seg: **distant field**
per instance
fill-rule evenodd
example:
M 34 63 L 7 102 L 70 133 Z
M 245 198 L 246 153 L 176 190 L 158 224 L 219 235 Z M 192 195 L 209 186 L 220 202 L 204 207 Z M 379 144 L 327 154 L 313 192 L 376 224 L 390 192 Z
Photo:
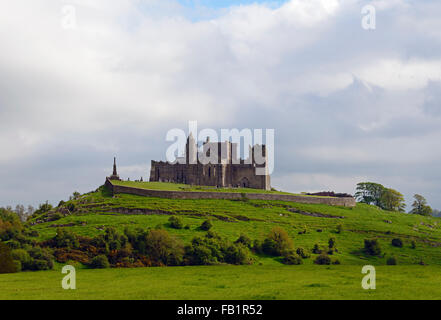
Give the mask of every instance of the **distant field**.
M 376 290 L 362 290 L 361 285 L 362 275 L 360 266 L 274 266 L 255 266 L 217 266 L 117 269 L 94 270 L 82 269 L 77 270 L 77 290 L 63 290 L 60 285 L 63 276 L 59 270 L 0 275 L 0 299 L 153 299 L 198 299 L 205 300 L 228 299 L 355 299 L 441 299 L 441 266 L 381 266 L 376 268 L 377 279 Z
M 224 192 L 247 193 L 261 193 L 284 194 L 292 194 L 292 193 L 277 191 L 269 191 L 261 189 L 245 188 L 219 188 L 212 186 L 197 186 L 184 184 L 161 182 L 144 182 L 126 181 L 122 181 L 112 180 L 112 184 L 137 188 L 153 190 L 185 191 L 212 192 Z

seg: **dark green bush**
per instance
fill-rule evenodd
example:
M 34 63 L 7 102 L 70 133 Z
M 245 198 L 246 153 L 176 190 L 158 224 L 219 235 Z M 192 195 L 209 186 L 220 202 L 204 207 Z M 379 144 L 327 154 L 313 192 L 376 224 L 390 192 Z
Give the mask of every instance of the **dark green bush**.
M 391 244 L 396 247 L 402 248 L 403 246 L 403 241 L 399 238 L 394 238 L 393 240 L 392 238 Z
M 98 255 L 92 259 L 89 265 L 90 268 L 96 269 L 100 269 L 109 268 L 110 266 L 108 259 L 105 255 Z
M 247 247 L 241 243 L 237 244 L 231 245 L 227 248 L 225 256 L 225 262 L 231 264 L 240 265 L 247 264 L 251 264 L 252 260 L 250 256 L 250 252 L 248 247 Z
M 320 254 L 322 253 L 322 249 L 320 248 L 319 244 L 316 243 L 313 248 L 312 251 L 312 253 L 316 254 Z
M 310 256 L 309 252 L 305 249 L 301 247 L 297 248 L 296 252 L 301 258 L 305 259 L 310 257 Z
M 388 266 L 389 265 L 397 265 L 397 261 L 396 257 L 392 256 L 393 257 L 389 257 L 386 262 Z
M 78 248 L 79 246 L 79 241 L 76 235 L 72 232 L 68 230 L 65 230 L 61 228 L 58 228 L 55 236 L 53 240 L 55 247 L 60 248 Z
M 176 229 L 183 229 L 184 227 L 184 226 L 183 222 L 181 218 L 176 216 L 171 216 L 168 221 L 169 221 L 170 227 Z
M 331 263 L 335 265 L 340 265 L 340 261 L 337 259 L 336 259 Z
M 282 263 L 289 265 L 299 265 L 303 263 L 302 259 L 299 255 L 292 253 L 288 253 L 290 254 L 285 255 L 282 260 Z
M 268 238 L 266 238 L 263 242 L 261 247 L 264 254 L 272 256 L 279 256 L 280 254 L 279 250 L 278 250 L 276 241 L 272 239 Z
M 411 248 L 414 249 L 416 248 L 416 243 L 413 239 L 411 242 Z
M 252 248 L 252 240 L 247 236 L 242 234 L 235 242 L 237 244 L 239 244 L 240 243 L 249 248 Z
M 324 265 L 330 265 L 331 263 L 331 259 L 328 255 L 323 253 L 324 254 L 320 254 L 314 261 L 315 264 Z
M 12 257 L 15 261 L 19 261 L 20 262 L 21 270 L 30 270 L 32 266 L 33 260 L 27 251 L 23 249 L 16 249 L 11 252 Z
M 146 255 L 154 265 L 178 265 L 182 264 L 183 260 L 184 250 L 183 246 L 180 241 L 177 240 L 173 237 L 165 230 L 156 230 L 154 229 L 149 231 L 145 238 L 146 248 Z
M 328 241 L 328 247 L 331 249 L 335 248 L 336 241 L 335 238 L 330 238 Z
M 10 248 L 6 245 L 4 243 L 0 242 L 0 274 L 5 273 L 14 273 L 20 271 L 18 264 L 14 262 L 13 257 L 12 257 Z
M 206 220 L 201 224 L 200 229 L 206 231 L 210 230 L 212 227 L 212 222 L 210 220 Z
M 374 256 L 379 256 L 381 253 L 381 248 L 379 243 L 377 239 L 365 239 L 364 242 L 364 250 L 366 254 Z
M 259 240 L 257 239 L 253 241 L 253 245 L 252 248 L 253 252 L 255 252 L 257 254 L 262 254 L 263 252 L 262 246 L 262 242 Z

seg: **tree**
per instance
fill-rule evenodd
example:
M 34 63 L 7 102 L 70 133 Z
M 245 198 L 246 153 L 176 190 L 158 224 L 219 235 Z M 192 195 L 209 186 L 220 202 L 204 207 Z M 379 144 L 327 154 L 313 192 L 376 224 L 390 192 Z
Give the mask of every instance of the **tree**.
M 385 210 L 393 211 L 404 212 L 405 210 L 406 205 L 404 201 L 404 196 L 399 192 L 393 189 L 387 188 L 383 191 L 383 192 L 380 199 L 380 207 Z
M 386 188 L 382 185 L 377 183 L 369 182 L 362 182 L 357 184 L 356 192 L 355 197 L 357 201 L 362 203 L 371 204 L 381 207 L 381 197 L 383 193 Z
M 426 216 L 430 215 L 432 213 L 432 209 L 431 207 L 427 205 L 427 200 L 422 196 L 418 194 L 415 194 L 414 196 L 415 200 L 412 205 L 412 209 L 413 208 L 409 213 L 413 214 L 417 214 L 421 215 Z
M 385 210 L 394 211 L 404 212 L 405 206 L 404 199 L 403 195 L 399 192 L 391 188 L 387 188 L 380 184 L 371 182 L 363 182 L 357 184 L 356 192 L 355 197 L 358 202 L 375 205 Z

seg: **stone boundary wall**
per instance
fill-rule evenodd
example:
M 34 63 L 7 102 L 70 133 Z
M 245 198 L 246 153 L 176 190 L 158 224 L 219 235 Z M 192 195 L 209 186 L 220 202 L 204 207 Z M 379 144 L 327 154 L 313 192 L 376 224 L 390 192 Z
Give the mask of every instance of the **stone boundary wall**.
M 123 186 L 113 185 L 110 180 L 107 179 L 105 185 L 110 188 L 113 194 L 125 193 L 142 196 L 153 197 L 177 199 L 216 199 L 239 200 L 243 198 L 242 193 L 224 192 L 204 192 L 182 191 L 152 190 Z M 327 197 L 329 198 L 309 196 L 301 196 L 281 194 L 250 193 L 246 193 L 246 198 L 253 200 L 273 200 L 286 201 L 309 204 L 323 204 L 335 206 L 354 207 L 356 204 L 355 199 L 351 197 L 343 198 L 335 198 Z

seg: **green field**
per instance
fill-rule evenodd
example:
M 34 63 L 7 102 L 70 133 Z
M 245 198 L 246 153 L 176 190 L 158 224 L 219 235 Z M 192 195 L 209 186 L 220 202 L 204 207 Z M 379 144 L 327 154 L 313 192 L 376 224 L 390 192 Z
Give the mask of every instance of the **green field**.
M 375 290 L 364 290 L 361 286 L 362 275 L 360 266 L 283 266 L 214 266 L 117 269 L 93 270 L 83 269 L 77 270 L 77 290 L 65 290 L 60 287 L 63 275 L 59 270 L 0 275 L 0 299 L 151 299 L 157 300 L 170 299 L 199 300 L 232 299 L 268 300 L 273 299 L 441 299 L 441 266 L 382 266 L 376 268 L 377 277 Z
M 223 192 L 246 193 L 262 193 L 285 194 L 291 194 L 293 193 L 284 192 L 273 190 L 268 190 L 248 188 L 220 188 L 213 186 L 199 186 L 184 184 L 175 183 L 159 182 L 151 182 L 129 181 L 124 181 L 112 180 L 111 183 L 115 185 L 125 186 L 144 189 L 155 190 L 182 191 L 195 192 L 195 191 L 202 192 Z
M 409 299 L 417 298 L 434 299 L 441 298 L 441 227 L 439 218 L 384 211 L 374 206 L 359 204 L 352 208 L 278 201 L 201 199 L 195 200 L 169 199 L 120 194 L 112 196 L 104 187 L 67 202 L 76 206 L 73 213 L 56 221 L 42 222 L 47 214 L 34 218 L 29 222 L 39 235 L 36 240 L 41 241 L 54 237 L 58 226 L 70 230 L 79 235 L 92 237 L 104 233 L 105 227 L 111 226 L 122 232 L 127 227 L 152 228 L 161 227 L 188 245 L 194 236 L 206 234 L 199 227 L 208 217 L 213 223 L 213 231 L 233 242 L 243 233 L 253 240 L 263 239 L 275 225 L 284 228 L 293 240 L 295 247 L 302 247 L 310 251 L 316 243 L 325 248 L 330 237 L 335 238 L 338 252 L 332 255 L 332 259 L 338 259 L 342 265 L 319 266 L 312 263 L 317 255 L 313 254 L 299 266 L 286 266 L 281 263 L 281 258 L 253 254 L 253 264 L 248 266 L 231 266 L 227 265 L 95 270 L 90 270 L 80 264 L 78 272 L 78 290 L 71 292 L 62 291 L 60 285 L 61 278 L 60 265 L 53 271 L 26 272 L 0 276 L 0 298 L 113 299 L 327 299 Z M 361 267 L 366 264 L 377 266 L 377 290 L 367 291 L 361 289 Z M 378 238 L 382 249 L 381 256 L 368 256 L 363 252 L 364 239 Z M 171 215 L 179 215 L 188 229 L 172 229 L 168 221 Z M 386 266 L 386 260 L 392 256 L 397 257 L 398 266 Z M 391 240 L 395 238 L 401 238 L 404 244 L 402 248 L 392 246 Z M 340 224 L 344 230 L 340 233 L 336 232 Z M 171 188 L 166 184 L 157 188 Z

